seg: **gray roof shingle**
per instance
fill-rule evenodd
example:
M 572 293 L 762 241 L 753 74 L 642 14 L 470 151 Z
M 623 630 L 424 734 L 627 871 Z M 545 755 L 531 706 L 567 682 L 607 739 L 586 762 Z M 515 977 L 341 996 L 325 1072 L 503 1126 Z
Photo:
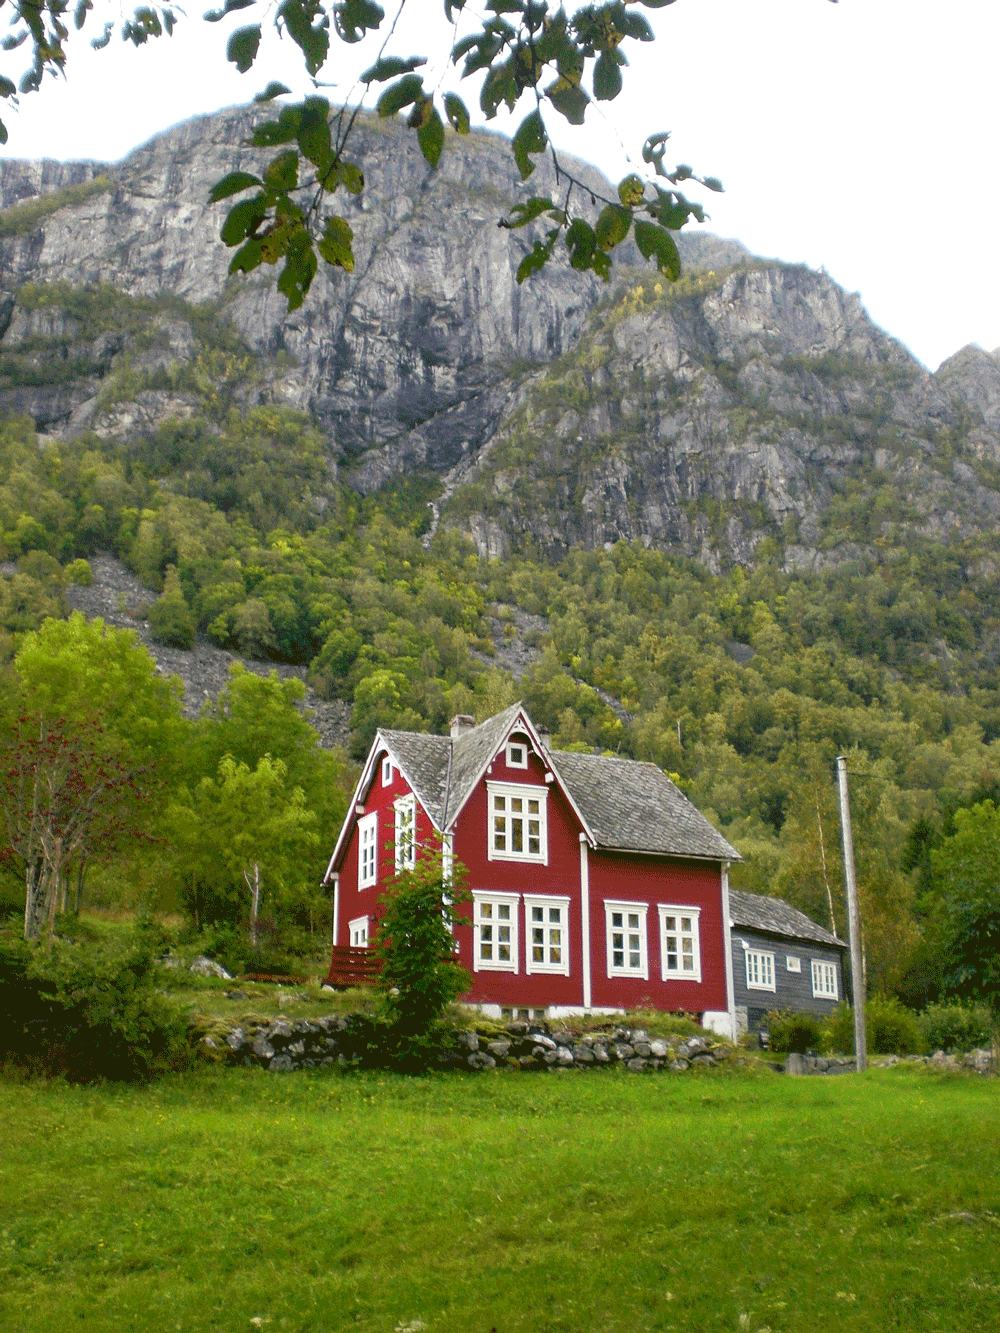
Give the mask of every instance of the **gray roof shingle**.
M 598 846 L 613 849 L 714 860 L 740 860 L 739 855 L 655 764 L 611 757 L 550 750 L 546 758 L 585 821 Z M 502 748 L 519 715 L 528 716 L 518 703 L 455 738 L 401 731 L 381 731 L 380 736 L 438 829 L 451 822 L 496 754 Z
M 806 915 L 778 898 L 753 894 L 730 889 L 730 917 L 734 927 L 825 944 L 831 947 L 847 948 L 847 944 L 834 934 L 815 923 Z

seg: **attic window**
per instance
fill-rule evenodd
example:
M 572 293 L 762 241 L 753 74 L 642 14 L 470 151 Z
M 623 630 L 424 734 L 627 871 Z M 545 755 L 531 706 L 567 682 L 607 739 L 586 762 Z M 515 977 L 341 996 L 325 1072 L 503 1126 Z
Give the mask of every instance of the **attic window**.
M 509 860 L 530 861 L 547 864 L 547 838 L 546 815 L 548 788 L 540 786 L 521 786 L 505 783 L 487 782 L 489 809 L 488 854 L 489 860 Z
M 514 740 L 507 743 L 506 752 L 506 762 L 508 767 L 527 769 L 528 765 L 528 747 L 524 741 Z
M 391 785 L 393 778 L 393 768 L 392 759 L 383 756 L 381 772 L 381 778 L 382 786 L 386 787 Z

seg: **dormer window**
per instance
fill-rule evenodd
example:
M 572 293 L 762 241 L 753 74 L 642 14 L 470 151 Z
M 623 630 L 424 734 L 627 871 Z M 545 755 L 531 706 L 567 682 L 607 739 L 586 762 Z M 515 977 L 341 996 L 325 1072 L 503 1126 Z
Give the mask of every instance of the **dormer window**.
M 528 747 L 526 742 L 522 740 L 510 740 L 506 747 L 506 762 L 508 767 L 527 769 L 528 765 Z
M 391 785 L 393 780 L 393 767 L 392 760 L 388 757 L 383 757 L 381 769 L 381 780 L 383 788 Z

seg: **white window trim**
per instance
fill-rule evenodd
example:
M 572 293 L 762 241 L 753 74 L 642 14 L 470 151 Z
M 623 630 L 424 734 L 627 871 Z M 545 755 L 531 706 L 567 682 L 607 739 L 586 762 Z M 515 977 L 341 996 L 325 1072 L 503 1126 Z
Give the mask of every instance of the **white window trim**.
M 516 973 L 519 971 L 519 951 L 518 908 L 521 895 L 485 890 L 474 890 L 472 891 L 473 905 L 473 971 L 500 971 Z M 507 905 L 510 909 L 509 925 L 511 932 L 511 961 L 485 960 L 480 957 L 481 932 L 480 907 L 484 903 Z M 495 920 L 489 924 L 497 924 Z
M 667 904 L 658 904 L 660 932 L 661 972 L 663 981 L 683 980 L 701 982 L 700 927 L 700 908 Z M 688 934 L 692 939 L 694 968 L 689 971 L 669 971 L 667 967 L 668 952 L 667 947 L 667 917 L 678 917 L 691 918 L 692 928 L 689 932 L 678 931 L 674 932 L 682 937 Z M 681 951 L 679 959 L 684 957 Z
M 524 895 L 524 932 L 525 974 L 570 975 L 569 896 L 555 895 Z M 560 945 L 561 959 L 558 963 L 533 961 L 531 932 L 536 923 L 531 920 L 532 908 L 540 908 L 545 912 L 551 908 L 561 908 L 560 927 L 562 933 Z M 549 928 L 552 923 L 544 922 L 542 928 Z M 547 956 L 550 946 L 547 942 L 544 947 Z
M 381 773 L 381 784 L 384 788 L 390 786 L 393 780 L 393 764 L 391 759 L 387 756 L 382 758 Z
M 757 949 L 752 949 L 745 945 L 746 986 L 750 990 L 763 990 L 776 993 L 775 974 L 775 956 L 773 952 Z M 769 984 L 765 981 L 751 981 L 750 961 L 751 957 L 759 958 L 762 964 L 767 959 L 767 965 L 757 969 L 762 975 L 769 974 L 771 979 Z
M 378 818 L 377 811 L 359 818 L 357 825 L 358 847 L 358 890 L 375 886 L 378 879 Z
M 648 903 L 619 900 L 604 900 L 606 923 L 607 977 L 628 977 L 648 980 L 648 940 L 647 925 Z M 631 913 L 639 913 L 638 929 L 640 936 L 641 965 L 637 968 L 628 966 L 616 967 L 613 962 L 613 916 L 614 912 Z
M 398 797 L 394 802 L 394 859 L 396 872 L 413 869 L 416 861 L 416 802 L 413 793 Z M 405 827 L 405 820 L 408 815 L 409 841 L 404 837 Z
M 801 973 L 801 959 L 797 956 L 787 955 L 785 961 L 786 971 L 790 973 Z
M 548 787 L 541 785 L 526 785 L 487 781 L 488 805 L 487 823 L 488 859 L 548 865 L 547 814 Z M 516 798 L 539 801 L 539 853 L 533 853 L 526 851 L 496 850 L 494 846 L 495 821 L 494 800 L 498 795 L 509 799 Z M 506 840 L 510 841 L 509 824 Z
M 368 948 L 369 942 L 369 918 L 367 915 L 355 919 L 349 922 L 349 939 L 351 947 L 360 948 Z M 363 936 L 360 941 L 356 942 L 356 935 Z
M 508 741 L 506 748 L 506 763 L 508 767 L 528 769 L 529 765 L 527 741 Z M 517 760 L 512 757 L 512 750 L 519 750 L 522 756 L 521 760 Z
M 830 1000 L 839 1000 L 839 989 L 836 963 L 826 959 L 811 959 L 812 985 L 812 997 Z M 829 969 L 826 973 L 832 983 L 832 989 L 817 988 L 817 978 L 823 976 L 824 969 Z

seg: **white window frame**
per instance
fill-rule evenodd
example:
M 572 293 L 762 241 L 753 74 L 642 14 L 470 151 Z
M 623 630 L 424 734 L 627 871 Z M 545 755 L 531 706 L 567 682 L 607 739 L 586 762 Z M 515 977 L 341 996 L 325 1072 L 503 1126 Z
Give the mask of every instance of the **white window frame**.
M 647 927 L 648 903 L 617 900 L 605 900 L 607 963 L 608 977 L 629 977 L 648 980 L 648 942 Z M 622 965 L 616 965 L 614 961 L 615 950 L 614 935 L 619 931 L 622 935 Z M 624 938 L 634 931 L 638 937 L 638 948 L 633 950 L 629 941 Z M 634 951 L 640 955 L 638 965 L 632 965 L 628 959 Z M 615 926 L 614 917 L 619 913 L 624 917 L 620 926 Z M 627 919 L 634 914 L 638 918 L 635 927 Z
M 349 935 L 350 947 L 357 948 L 369 948 L 369 918 L 368 915 L 349 921 Z
M 473 905 L 473 971 L 503 971 L 517 973 L 519 969 L 518 910 L 521 895 L 485 890 L 474 890 L 472 891 Z M 505 945 L 510 953 L 508 959 L 502 960 L 497 955 Z M 490 947 L 494 957 L 483 957 L 484 946 Z M 501 935 L 505 928 L 509 934 L 505 941 Z M 508 915 L 504 918 L 500 911 L 505 909 Z M 488 937 L 484 939 L 484 932 L 488 932 Z
M 500 782 L 487 782 L 488 828 L 488 859 L 548 864 L 547 821 L 547 806 L 548 788 L 542 785 L 525 785 Z M 538 850 L 529 851 L 531 832 L 523 826 L 532 814 L 538 816 L 537 836 Z M 538 812 L 514 809 L 514 802 L 527 802 L 538 801 Z M 522 845 L 521 850 L 512 850 L 511 845 L 519 833 Z M 502 837 L 506 846 L 498 849 L 495 844 Z M 502 811 L 497 809 L 496 803 L 500 799 L 505 803 Z M 518 823 L 522 824 L 520 830 L 515 829 Z
M 414 868 L 416 860 L 416 802 L 413 793 L 398 797 L 394 802 L 394 856 L 396 873 Z
M 661 971 L 663 981 L 684 980 L 701 982 L 700 942 L 700 908 L 667 904 L 658 904 L 660 933 Z M 678 968 L 671 970 L 667 968 L 671 951 L 668 946 L 670 936 L 677 937 L 676 955 L 678 960 Z M 679 965 L 689 956 L 693 966 L 686 969 Z M 684 951 L 684 941 L 691 941 L 690 955 Z M 676 924 L 672 930 L 668 925 L 669 920 L 675 920 Z M 689 929 L 683 929 L 684 921 L 689 923 Z
M 560 895 L 524 895 L 525 947 L 525 974 L 570 975 L 569 897 Z M 536 949 L 542 950 L 542 959 L 536 959 L 534 955 Z M 553 921 L 551 912 L 559 912 L 558 921 Z M 553 961 L 553 949 L 558 949 L 559 957 Z M 555 930 L 559 932 L 557 943 L 552 937 Z M 543 939 L 537 941 L 536 934 L 540 930 Z M 541 920 L 535 918 L 536 911 L 542 913 Z
M 775 975 L 775 953 L 745 946 L 746 985 L 749 990 L 765 990 L 771 992 L 776 992 Z
M 527 741 L 513 740 L 507 742 L 506 751 L 506 763 L 508 767 L 528 769 L 529 765 L 529 749 Z M 514 751 L 519 752 L 520 758 L 514 758 Z
M 801 959 L 797 956 L 792 956 L 788 955 L 785 960 L 786 972 L 801 974 Z
M 811 959 L 812 989 L 812 994 L 814 998 L 833 1000 L 839 1000 L 839 990 L 836 963 L 825 959 Z M 824 979 L 828 984 L 824 985 Z
M 384 788 L 390 786 L 393 780 L 394 765 L 390 757 L 384 756 L 382 760 L 381 771 L 381 784 Z
M 378 879 L 378 815 L 376 811 L 359 818 L 357 826 L 358 842 L 358 890 L 374 886 Z

